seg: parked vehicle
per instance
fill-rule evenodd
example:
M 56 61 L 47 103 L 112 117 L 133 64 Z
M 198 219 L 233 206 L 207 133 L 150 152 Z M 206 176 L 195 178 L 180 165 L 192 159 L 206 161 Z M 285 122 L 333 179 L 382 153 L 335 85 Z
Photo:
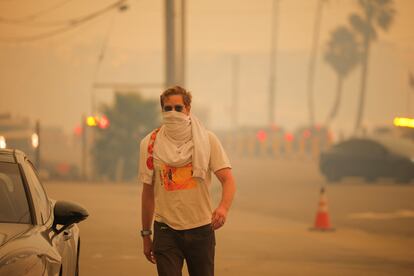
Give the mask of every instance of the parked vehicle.
M 392 137 L 372 137 L 370 138 L 353 138 L 339 143 L 327 150 L 321 153 L 320 160 L 320 170 L 326 177 L 329 182 L 339 181 L 341 178 L 349 176 L 358 176 L 364 178 L 371 183 L 381 177 L 389 177 L 394 178 L 397 182 L 408 183 L 414 178 L 414 143 L 410 140 L 402 138 Z
M 0 276 L 30 276 L 34 275 L 51 276 L 79 276 L 80 233 L 77 223 L 88 217 L 88 212 L 80 206 L 74 203 L 63 201 L 57 201 L 49 199 L 44 188 L 39 180 L 36 170 L 25 154 L 19 150 L 0 149 Z

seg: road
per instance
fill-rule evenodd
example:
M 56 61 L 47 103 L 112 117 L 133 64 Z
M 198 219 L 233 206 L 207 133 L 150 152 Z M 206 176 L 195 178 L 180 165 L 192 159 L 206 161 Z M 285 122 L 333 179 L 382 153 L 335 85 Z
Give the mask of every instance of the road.
M 328 185 L 318 171 L 316 162 L 298 160 L 240 159 L 234 158 L 233 165 L 238 187 L 237 195 L 226 225 L 216 232 L 217 241 L 216 260 L 216 275 L 335 275 L 414 275 L 414 185 L 397 185 L 389 180 L 382 180 L 374 184 L 369 184 L 357 179 L 346 179 L 334 185 Z M 51 198 L 76 201 L 85 206 L 91 214 L 88 220 L 80 224 L 82 238 L 81 275 L 156 275 L 155 267 L 146 261 L 142 254 L 142 243 L 139 236 L 140 224 L 140 200 L 141 186 L 134 184 L 82 183 L 68 183 L 46 182 L 46 188 Z M 320 186 L 326 186 L 330 218 L 336 232 L 321 232 L 309 231 L 316 215 Z M 216 181 L 211 188 L 213 202 L 217 202 L 220 196 L 220 185 Z

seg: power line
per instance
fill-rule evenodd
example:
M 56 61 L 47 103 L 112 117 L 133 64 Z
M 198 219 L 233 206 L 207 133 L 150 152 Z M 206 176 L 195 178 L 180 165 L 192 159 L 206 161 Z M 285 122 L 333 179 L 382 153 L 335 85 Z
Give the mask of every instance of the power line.
M 50 13 L 50 12 L 60 8 L 74 0 L 65 0 L 51 6 L 28 15 L 18 18 L 8 18 L 0 17 L 0 23 L 18 24 L 21 23 L 34 20 L 38 17 L 45 14 Z
M 72 18 L 62 20 L 46 21 L 28 21 L 12 20 L 8 20 L 0 17 L 0 23 L 5 24 L 17 25 L 33 27 L 57 27 L 62 26 L 62 27 L 71 25 L 75 24 L 91 15 L 92 14 L 87 14 L 89 15 L 84 15 Z M 124 8 L 126 0 L 121 0 L 116 3 L 112 4 L 118 6 L 121 10 Z M 65 0 L 68 1 L 73 1 L 71 0 Z
M 46 32 L 30 36 L 18 37 L 0 37 L 0 42 L 16 43 L 19 42 L 29 42 L 49 38 L 66 32 L 70 30 L 80 26 L 96 18 L 101 16 L 114 9 L 123 9 L 125 4 L 126 0 L 120 0 L 100 10 L 94 12 L 82 17 L 77 18 L 76 20 L 72 21 L 67 25 L 63 27 L 59 28 Z
M 106 32 L 106 34 L 102 41 L 97 62 L 95 69 L 93 73 L 93 78 L 92 85 L 96 82 L 97 76 L 104 59 L 106 50 L 108 46 L 110 35 L 111 32 L 114 24 L 114 20 L 115 16 L 113 14 Z M 92 106 L 91 104 L 92 109 L 90 113 L 95 114 L 96 110 L 95 101 L 95 96 L 94 91 L 92 86 L 91 95 L 91 100 Z

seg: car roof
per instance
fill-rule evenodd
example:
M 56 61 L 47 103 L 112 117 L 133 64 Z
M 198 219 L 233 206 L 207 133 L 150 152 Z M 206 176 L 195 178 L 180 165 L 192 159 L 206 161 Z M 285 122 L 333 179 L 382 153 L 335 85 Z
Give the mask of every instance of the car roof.
M 0 162 L 13 163 L 17 163 L 17 156 L 23 156 L 24 158 L 25 154 L 22 151 L 14 149 L 0 149 Z
M 387 136 L 381 136 L 373 138 L 373 140 L 381 144 L 390 151 L 404 156 L 409 156 L 410 158 L 414 157 L 414 142 L 410 139 L 401 137 Z
M 342 141 L 339 143 L 343 143 L 353 141 L 371 141 L 375 140 L 370 137 L 352 137 L 350 138 Z
M 351 137 L 351 138 L 338 142 L 332 146 L 335 148 L 342 147 L 343 145 L 347 145 L 352 144 L 364 142 L 362 143 L 377 143 L 378 145 L 378 142 L 373 140 L 374 139 L 355 137 Z
M 336 148 L 341 147 L 341 145 L 359 143 L 361 142 L 366 143 L 371 143 L 375 144 L 380 145 L 390 152 L 400 155 L 404 156 L 408 156 L 413 159 L 414 155 L 414 142 L 411 140 L 406 138 L 391 136 L 387 136 L 383 135 L 381 136 L 377 136 L 357 137 L 353 137 L 347 140 L 340 142 L 336 144 Z

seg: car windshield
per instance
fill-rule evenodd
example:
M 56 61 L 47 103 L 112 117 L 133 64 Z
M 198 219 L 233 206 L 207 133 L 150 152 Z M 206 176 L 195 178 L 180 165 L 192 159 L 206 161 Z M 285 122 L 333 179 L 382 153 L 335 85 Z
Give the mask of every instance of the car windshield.
M 30 212 L 26 194 L 23 184 L 18 165 L 13 163 L 0 162 L 0 223 L 20 223 L 31 224 L 31 219 Z
M 376 138 L 377 141 L 384 145 L 387 149 L 393 153 L 405 156 L 412 158 L 414 158 L 414 142 L 411 140 L 405 138 L 387 137 L 382 137 L 380 138 Z

